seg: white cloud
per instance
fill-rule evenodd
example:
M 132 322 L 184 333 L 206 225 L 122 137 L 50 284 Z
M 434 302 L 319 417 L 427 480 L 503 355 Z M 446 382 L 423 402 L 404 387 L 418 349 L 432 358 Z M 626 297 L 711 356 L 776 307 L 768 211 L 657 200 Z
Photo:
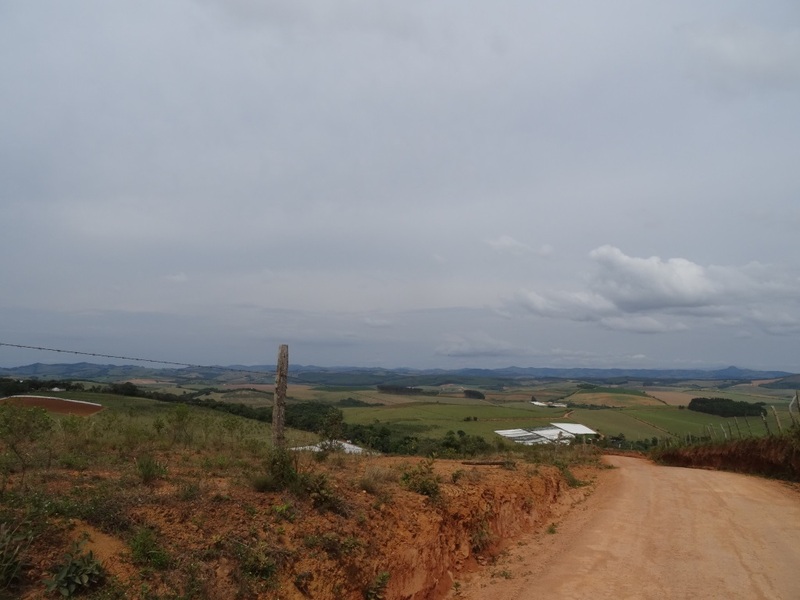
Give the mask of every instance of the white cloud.
M 516 301 L 529 311 L 544 316 L 562 318 L 578 321 L 595 320 L 603 315 L 616 313 L 616 308 L 614 304 L 602 295 L 589 291 L 570 292 L 558 290 L 550 290 L 541 293 L 534 291 L 520 291 L 516 297 Z
M 685 307 L 702 306 L 712 303 L 720 290 L 718 284 L 711 279 L 703 267 L 685 259 L 675 258 L 664 261 L 658 257 L 642 258 L 629 257 L 617 248 L 606 244 L 592 251 L 589 255 L 601 268 L 593 285 L 596 291 L 624 311 L 632 311 L 673 307 Z
M 583 290 L 571 291 L 555 288 L 520 291 L 509 305 L 542 317 L 582 322 L 595 322 L 606 329 L 638 333 L 662 333 L 686 331 L 697 326 L 735 328 L 753 325 L 770 334 L 793 332 L 800 328 L 800 313 L 797 299 L 800 295 L 800 281 L 786 272 L 758 263 L 750 263 L 741 267 L 702 265 L 683 258 L 664 259 L 654 256 L 647 258 L 631 257 L 612 245 L 603 245 L 588 253 L 595 270 Z

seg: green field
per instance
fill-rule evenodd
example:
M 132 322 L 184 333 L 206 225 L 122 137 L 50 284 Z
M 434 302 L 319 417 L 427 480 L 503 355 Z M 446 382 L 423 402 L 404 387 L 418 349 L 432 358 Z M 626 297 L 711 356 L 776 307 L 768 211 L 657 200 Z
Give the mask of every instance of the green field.
M 494 430 L 502 429 L 536 427 L 546 425 L 562 416 L 566 410 L 538 407 L 525 403 L 494 405 L 479 401 L 469 401 L 462 399 L 457 402 L 416 402 L 387 406 L 342 408 L 346 423 L 363 424 L 374 424 L 378 423 L 390 425 L 413 426 L 424 431 L 424 435 L 431 437 L 440 437 L 450 430 L 455 431 L 461 430 L 469 434 L 480 435 L 488 439 L 495 435 Z
M 149 431 L 153 429 L 157 420 L 168 421 L 175 412 L 178 404 L 142 398 L 90 392 L 58 392 L 47 394 L 48 396 L 99 403 L 105 409 L 90 418 L 109 423 L 123 422 L 132 427 Z M 271 426 L 272 425 L 205 408 L 189 406 L 191 425 L 198 437 L 211 439 L 212 435 L 222 432 L 234 432 L 242 440 L 251 439 L 267 441 L 271 439 Z M 290 445 L 301 445 L 317 442 L 318 436 L 309 432 L 287 428 L 286 433 L 287 440 Z M 64 418 L 57 415 L 52 415 L 57 419 Z
M 429 394 L 413 395 L 382 393 L 369 387 L 290 385 L 289 403 L 309 401 L 329 403 L 340 408 L 346 423 L 367 425 L 378 424 L 397 429 L 405 435 L 440 438 L 450 431 L 482 436 L 488 441 L 497 440 L 495 430 L 546 426 L 553 422 L 581 423 L 606 436 L 624 435 L 628 440 L 708 435 L 708 426 L 713 427 L 714 435 L 722 437 L 723 428 L 728 434 L 763 435 L 767 432 L 761 418 L 738 419 L 738 431 L 734 420 L 669 406 L 637 389 L 598 387 L 590 388 L 576 382 L 559 382 L 536 386 L 481 389 L 485 396 L 484 400 L 463 398 L 464 386 L 451 384 L 427 388 Z M 750 402 L 764 402 L 777 408 L 784 429 L 792 424 L 786 408 L 792 393 L 786 390 L 770 390 L 749 385 L 720 389 L 692 389 L 685 386 L 659 389 L 709 397 L 717 396 Z M 144 399 L 82 392 L 56 395 L 99 402 L 127 418 L 151 419 L 168 414 L 176 405 Z M 264 384 L 256 389 L 219 389 L 203 397 L 221 401 L 258 406 L 272 406 L 271 387 Z M 186 391 L 203 389 L 202 383 L 187 385 L 162 385 L 160 390 L 179 395 Z M 582 406 L 578 408 L 552 408 L 535 406 L 529 402 L 533 396 L 539 401 L 559 401 Z M 214 411 L 198 409 L 198 418 L 215 420 L 232 417 Z M 305 443 L 316 438 L 312 433 L 294 432 L 292 437 Z M 345 399 L 355 399 L 371 406 L 345 407 L 338 403 Z M 769 408 L 768 421 L 773 431 L 778 432 L 774 417 Z M 258 424 L 261 429 L 251 435 L 267 435 L 268 425 Z

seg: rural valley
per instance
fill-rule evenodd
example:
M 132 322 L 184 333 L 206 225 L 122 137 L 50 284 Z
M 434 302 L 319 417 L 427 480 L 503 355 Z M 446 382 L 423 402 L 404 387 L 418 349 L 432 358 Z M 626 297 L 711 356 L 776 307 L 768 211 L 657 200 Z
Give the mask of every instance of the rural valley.
M 547 569 L 574 569 L 575 581 L 593 577 L 592 557 L 554 562 L 567 538 L 578 543 L 580 515 L 605 511 L 600 503 L 651 495 L 653 484 L 641 464 L 649 460 L 747 471 L 798 480 L 797 429 L 788 407 L 794 397 L 795 375 L 756 372 L 757 379 L 710 379 L 697 372 L 689 379 L 609 373 L 604 377 L 565 378 L 491 372 L 445 373 L 291 370 L 286 410 L 287 440 L 289 448 L 321 444 L 322 451 L 279 451 L 271 445 L 272 375 L 241 367 L 200 372 L 195 369 L 119 371 L 117 366 L 88 379 L 88 365 L 33 365 L 3 378 L 2 431 L 2 585 L 7 597 L 40 598 L 83 594 L 92 598 L 431 598 L 481 598 L 487 586 L 520 599 L 523 587 L 540 585 Z M 540 428 L 554 422 L 582 424 L 598 434 L 564 443 L 520 445 L 498 435 L 495 431 Z M 798 493 L 786 487 L 783 533 L 770 524 L 770 537 L 792 536 L 797 524 Z M 662 597 L 670 588 L 667 580 L 637 598 Z M 353 455 L 340 450 L 335 441 L 348 440 L 365 452 Z M 609 579 L 597 597 L 609 597 L 622 584 Z M 796 591 L 796 578 L 770 583 Z M 700 518 L 700 506 L 682 508 Z M 643 524 L 653 507 L 641 506 Z M 617 458 L 621 452 L 640 458 Z

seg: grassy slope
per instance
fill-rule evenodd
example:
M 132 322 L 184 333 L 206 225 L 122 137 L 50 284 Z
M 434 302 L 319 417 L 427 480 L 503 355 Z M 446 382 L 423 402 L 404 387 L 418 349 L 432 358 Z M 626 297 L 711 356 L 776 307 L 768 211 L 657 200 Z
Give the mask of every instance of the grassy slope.
M 290 402 L 312 400 L 336 404 L 340 399 L 353 398 L 375 405 L 371 407 L 342 408 L 346 422 L 365 424 L 380 423 L 401 427 L 410 435 L 439 438 L 450 430 L 479 435 L 490 441 L 496 439 L 495 430 L 536 427 L 559 421 L 582 423 L 606 435 L 624 434 L 630 440 L 692 435 L 706 435 L 706 425 L 712 425 L 716 435 L 722 436 L 720 425 L 738 435 L 733 420 L 667 406 L 639 390 L 613 389 L 579 389 L 575 383 L 559 382 L 531 387 L 481 390 L 487 395 L 485 400 L 465 399 L 462 395 L 462 386 L 454 385 L 442 386 L 440 395 L 414 396 L 383 394 L 371 388 L 291 385 L 289 391 Z M 692 396 L 718 396 L 751 402 L 762 401 L 777 407 L 785 429 L 790 423 L 785 407 L 791 394 L 785 390 L 767 390 L 749 385 L 741 385 L 734 388 L 693 390 L 680 387 L 662 389 L 684 392 Z M 140 416 L 161 414 L 165 415 L 172 409 L 172 405 L 140 399 L 112 397 L 108 401 L 122 411 L 136 410 Z M 216 399 L 255 405 L 271 405 L 271 399 L 265 391 L 232 390 L 211 396 Z M 550 408 L 536 407 L 528 402 L 532 395 L 541 400 L 562 400 L 589 405 L 623 407 L 602 410 Z M 94 393 L 53 394 L 103 403 L 103 398 Z M 760 418 L 749 418 L 750 428 L 754 435 L 764 435 L 766 431 Z M 770 410 L 768 423 L 773 430 L 778 430 Z M 739 428 L 747 436 L 748 428 L 740 417 Z M 298 433 L 295 438 L 314 439 L 312 434 Z M 220 414 L 207 411 L 209 419 L 224 418 Z M 169 391 L 180 393 L 185 388 L 172 386 Z

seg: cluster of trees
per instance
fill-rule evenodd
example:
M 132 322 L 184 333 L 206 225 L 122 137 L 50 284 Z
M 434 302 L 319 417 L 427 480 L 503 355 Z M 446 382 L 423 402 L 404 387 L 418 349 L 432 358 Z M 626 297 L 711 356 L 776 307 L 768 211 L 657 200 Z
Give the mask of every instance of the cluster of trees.
M 751 403 L 716 397 L 711 398 L 699 397 L 692 399 L 688 405 L 689 410 L 710 414 L 722 417 L 734 417 L 761 416 L 764 411 L 765 404 L 763 402 Z
M 634 450 L 644 452 L 660 444 L 659 439 L 656 437 L 633 440 L 628 440 L 622 432 L 614 436 L 608 436 L 598 441 L 597 445 L 602 448 L 614 448 L 626 450 Z
M 385 424 L 353 425 L 344 424 L 343 435 L 353 443 L 387 454 L 413 454 L 427 456 L 434 454 L 441 457 L 456 456 L 473 456 L 487 453 L 494 448 L 482 437 L 475 435 L 468 434 L 461 430 L 455 432 L 450 430 L 441 438 L 423 437 L 409 434 L 400 427 L 389 426 Z
M 83 384 L 69 381 L 55 380 L 45 380 L 31 379 L 21 380 L 9 378 L 0 378 L 0 397 L 33 393 L 38 394 L 53 390 L 55 388 L 68 391 L 84 391 Z
M 463 393 L 465 398 L 478 399 L 482 400 L 485 399 L 485 395 L 481 391 L 470 389 L 465 389 Z
M 387 393 L 399 395 L 437 395 L 438 392 L 434 391 L 427 391 L 422 388 L 408 386 L 396 385 L 383 384 L 375 386 L 380 393 Z

